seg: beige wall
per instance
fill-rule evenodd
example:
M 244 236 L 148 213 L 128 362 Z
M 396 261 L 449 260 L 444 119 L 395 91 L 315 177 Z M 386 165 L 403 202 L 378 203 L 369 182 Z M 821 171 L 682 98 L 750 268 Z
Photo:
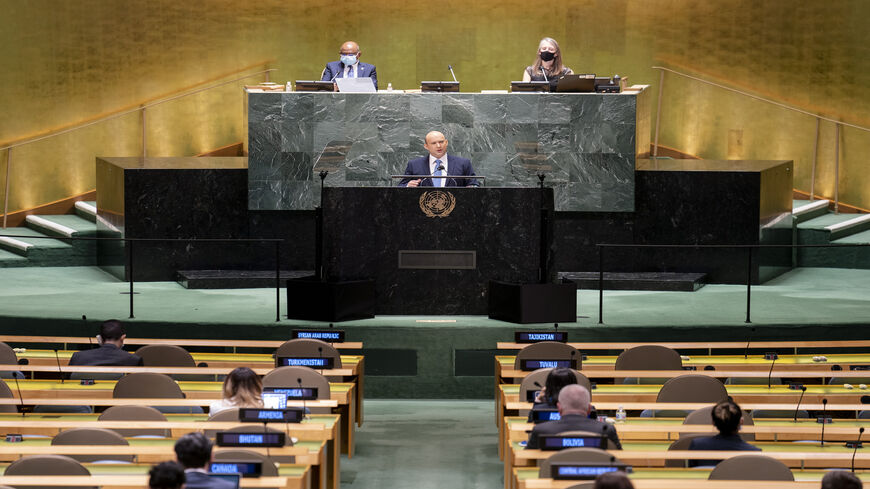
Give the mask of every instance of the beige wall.
M 232 73 L 273 59 L 273 81 L 317 78 L 325 62 L 334 59 L 341 41 L 354 38 L 362 44 L 364 60 L 376 64 L 382 87 L 412 88 L 422 79 L 449 79 L 446 65 L 452 63 L 466 91 L 505 88 L 531 62 L 539 38 L 550 35 L 561 42 L 567 64 L 576 71 L 629 76 L 631 82 L 651 84 L 655 95 L 660 75 L 649 67 L 661 65 L 852 123 L 870 126 L 870 99 L 862 93 L 870 80 L 870 41 L 865 19 L 870 18 L 870 1 L 754 0 L 581 0 L 546 4 L 513 0 L 419 2 L 387 0 L 353 2 L 290 0 L 180 2 L 176 0 L 0 0 L 0 144 L 81 122 L 208 81 L 230 80 Z M 660 143 L 705 158 L 795 159 L 795 186 L 808 191 L 815 130 L 814 119 L 670 75 L 665 77 Z M 13 150 L 10 210 L 27 208 L 94 188 L 94 156 L 131 156 L 141 152 L 141 119 L 133 113 L 106 124 Z M 148 110 L 148 155 L 191 155 L 243 139 L 241 82 Z M 870 184 L 863 155 L 870 153 L 870 134 L 847 128 L 841 135 L 840 199 L 870 209 Z M 824 123 L 821 128 L 817 192 L 833 196 L 833 125 Z M 0 150 L 0 182 L 5 171 L 5 152 Z

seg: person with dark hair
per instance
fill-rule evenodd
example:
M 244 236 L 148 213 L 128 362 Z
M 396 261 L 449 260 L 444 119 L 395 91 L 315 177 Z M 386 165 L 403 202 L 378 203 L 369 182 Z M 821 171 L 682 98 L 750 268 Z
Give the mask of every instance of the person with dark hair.
M 222 390 L 223 398 L 212 402 L 209 411 L 211 415 L 226 409 L 242 407 L 250 407 L 252 408 L 263 407 L 262 394 L 262 380 L 254 371 L 247 367 L 237 367 L 228 374 L 224 381 Z
M 625 473 L 621 471 L 614 471 L 601 474 L 595 480 L 593 489 L 635 489 L 631 481 Z
M 175 444 L 174 449 L 178 462 L 183 466 L 186 480 L 185 489 L 234 489 L 235 485 L 228 481 L 209 477 L 206 468 L 211 460 L 213 444 L 202 432 L 193 432 L 182 436 Z
M 540 435 L 553 435 L 568 431 L 583 431 L 602 434 L 607 437 L 611 448 L 621 449 L 621 445 L 615 428 L 609 424 L 588 417 L 590 409 L 590 393 L 584 386 L 573 384 L 562 388 L 559 394 L 557 405 L 561 419 L 537 424 L 530 434 L 526 448 L 531 449 L 539 448 Z
M 760 451 L 760 449 L 744 441 L 738 433 L 743 421 L 741 408 L 731 400 L 724 400 L 715 405 L 711 412 L 712 421 L 720 433 L 712 437 L 701 437 L 693 439 L 689 446 L 689 450 L 715 450 L 738 451 Z M 708 466 L 717 464 L 722 460 L 689 460 L 689 466 Z
M 124 328 L 120 321 L 113 319 L 102 323 L 97 340 L 100 347 L 87 350 L 74 352 L 68 364 L 72 366 L 143 366 L 143 359 L 137 355 L 129 353 L 123 350 L 123 346 L 126 336 Z
M 557 409 L 557 405 L 559 393 L 563 387 L 573 384 L 577 384 L 577 378 L 573 370 L 568 368 L 556 368 L 551 370 L 547 376 L 544 387 L 536 396 L 532 409 L 529 413 L 528 418 L 529 423 L 533 421 L 534 411 L 541 410 L 552 410 Z
M 844 470 L 834 470 L 829 472 L 822 478 L 821 489 L 863 489 L 863 484 L 861 480 L 851 472 Z
M 149 489 L 181 489 L 185 481 L 184 469 L 176 462 L 169 461 L 162 462 L 152 467 L 149 472 Z

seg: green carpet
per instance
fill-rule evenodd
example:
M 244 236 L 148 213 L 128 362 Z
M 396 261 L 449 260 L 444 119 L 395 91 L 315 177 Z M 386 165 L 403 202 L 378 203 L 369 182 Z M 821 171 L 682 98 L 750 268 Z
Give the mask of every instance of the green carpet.
M 365 424 L 357 433 L 356 454 L 351 460 L 341 459 L 341 489 L 436 489 L 453 488 L 476 489 L 497 489 L 503 487 L 503 466 L 498 457 L 498 435 L 492 420 L 493 401 L 436 401 L 375 400 L 366 402 Z

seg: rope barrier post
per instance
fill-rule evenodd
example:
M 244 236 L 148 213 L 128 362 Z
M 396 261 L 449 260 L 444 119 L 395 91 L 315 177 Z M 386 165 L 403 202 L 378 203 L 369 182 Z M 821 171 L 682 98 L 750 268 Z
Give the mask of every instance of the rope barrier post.
M 751 323 L 751 293 L 752 271 L 752 254 L 753 248 L 749 246 L 748 250 L 747 261 L 747 288 L 746 301 L 747 299 L 746 308 L 746 316 L 745 323 Z
M 660 77 L 658 94 L 657 105 L 656 122 L 653 151 L 652 158 L 656 159 L 658 155 L 659 140 L 659 136 L 660 120 L 661 112 L 664 76 L 664 70 L 660 70 Z
M 275 268 L 276 286 L 276 322 L 280 322 L 280 246 L 281 242 L 276 240 L 275 245 L 275 260 L 276 264 Z
M 842 124 L 838 123 L 834 126 L 836 127 L 835 136 L 835 184 L 834 207 L 834 213 L 837 214 L 839 213 L 839 161 L 840 133 L 841 125 Z
M 821 120 L 816 116 L 816 125 L 815 136 L 814 149 L 811 170 L 810 202 L 814 201 L 815 177 L 816 170 L 817 164 L 817 157 L 819 140 L 820 132 L 820 124 Z
M 3 214 L 3 229 L 6 229 L 7 225 L 8 209 L 9 194 L 10 186 L 10 177 L 11 159 L 12 149 L 10 146 L 7 150 L 5 177 L 4 207 Z
M 133 264 L 134 266 L 133 251 L 133 241 L 125 241 L 128 246 L 128 262 L 129 284 L 129 319 L 135 319 L 134 312 L 134 271 Z
M 603 247 L 599 243 L 598 247 L 599 263 L 599 318 L 598 323 L 603 325 L 603 298 L 604 282 L 603 275 L 604 271 L 603 264 Z

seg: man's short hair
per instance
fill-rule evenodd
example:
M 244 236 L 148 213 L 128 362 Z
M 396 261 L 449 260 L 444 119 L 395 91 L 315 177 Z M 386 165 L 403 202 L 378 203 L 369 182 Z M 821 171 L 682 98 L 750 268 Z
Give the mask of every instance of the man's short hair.
M 185 469 L 192 468 L 203 468 L 210 461 L 212 452 L 213 444 L 203 433 L 197 432 L 192 432 L 181 437 L 175 444 L 174 449 L 179 463 L 183 465 Z
M 741 408 L 737 404 L 730 400 L 724 400 L 715 405 L 711 411 L 711 415 L 713 423 L 722 435 L 731 435 L 737 433 L 739 428 L 743 413 Z
M 849 471 L 843 470 L 835 470 L 827 473 L 822 480 L 821 489 L 861 489 L 863 485 L 861 480 Z
M 158 464 L 152 467 L 149 472 L 149 489 L 180 489 L 186 481 L 183 467 L 175 462 L 169 461 Z
M 560 390 L 558 401 L 562 411 L 569 412 L 588 412 L 590 401 L 590 393 L 586 388 L 578 384 L 572 384 L 564 387 Z
M 112 341 L 121 339 L 125 332 L 124 328 L 120 321 L 113 319 L 102 322 L 100 330 L 100 335 L 104 341 L 108 340 Z
M 620 471 L 615 471 L 613 472 L 607 472 L 602 474 L 597 477 L 594 483 L 594 489 L 635 489 L 632 483 L 625 473 Z

